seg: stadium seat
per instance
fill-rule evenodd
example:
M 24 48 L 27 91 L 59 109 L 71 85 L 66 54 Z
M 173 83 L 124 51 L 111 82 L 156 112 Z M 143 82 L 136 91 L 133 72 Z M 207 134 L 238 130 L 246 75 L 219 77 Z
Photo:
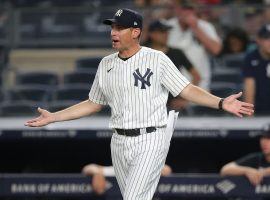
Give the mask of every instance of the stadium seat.
M 77 60 L 76 61 L 76 69 L 79 70 L 83 70 L 92 72 L 96 72 L 97 69 L 100 62 L 102 58 L 100 57 L 94 57 L 92 58 L 81 58 Z
M 60 101 L 58 100 L 65 101 L 82 101 L 88 99 L 88 95 L 91 87 L 91 85 L 84 84 L 78 85 L 79 84 L 74 85 L 70 84 L 72 85 L 65 85 L 56 89 L 52 94 L 51 102 L 52 101 Z
M 41 85 L 54 86 L 58 84 L 59 83 L 59 79 L 57 74 L 53 72 L 42 72 L 38 71 L 36 72 L 21 72 L 16 74 L 16 84 L 21 85 L 31 85 L 36 84 Z
M 37 114 L 37 112 L 36 110 L 38 106 L 37 106 L 31 101 L 19 101 L 15 102 L 5 102 L 0 105 L 0 115 L 4 117 L 8 117 L 23 116 L 33 116 Z
M 215 83 L 216 82 L 225 82 L 229 83 L 242 84 L 242 76 L 240 72 L 232 71 L 224 71 L 221 73 L 213 73 L 211 81 Z
M 24 39 L 33 39 L 37 38 L 39 33 L 40 33 L 40 27 L 42 16 L 43 15 L 39 12 L 22 12 L 20 15 L 20 22 L 18 28 L 19 33 L 21 38 Z
M 75 71 L 73 72 L 69 72 L 64 74 L 63 79 L 64 84 L 92 84 L 94 80 L 95 76 L 95 73 L 88 72 L 82 71 Z
M 42 30 L 41 34 L 40 34 L 42 38 L 53 39 L 57 39 L 61 38 L 62 39 L 70 37 L 74 37 L 78 36 L 80 29 L 81 24 L 81 20 L 82 20 L 79 14 L 77 13 L 62 12 L 60 13 L 55 13 L 50 16 L 48 16 L 42 20 L 41 28 Z
M 35 85 L 27 85 L 25 86 L 20 86 L 9 89 L 5 91 L 5 99 L 9 101 L 23 101 L 27 100 L 39 103 L 44 103 L 48 100 L 49 96 L 49 91 L 50 91 L 48 87 L 44 87 Z
M 243 67 L 244 58 L 244 54 L 234 54 L 236 55 L 232 55 L 224 56 L 223 59 L 225 67 L 231 68 L 240 69 Z

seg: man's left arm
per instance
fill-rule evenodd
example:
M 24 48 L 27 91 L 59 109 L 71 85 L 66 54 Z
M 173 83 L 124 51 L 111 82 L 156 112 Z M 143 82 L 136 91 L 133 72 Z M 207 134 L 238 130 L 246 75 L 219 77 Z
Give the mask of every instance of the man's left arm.
M 234 94 L 227 97 L 223 99 L 214 95 L 211 94 L 199 87 L 192 85 L 194 84 L 189 84 L 181 91 L 179 95 L 185 99 L 192 102 L 203 106 L 210 107 L 216 109 L 222 108 L 222 109 L 239 117 L 243 117 L 243 115 L 252 115 L 254 112 L 254 105 L 252 104 L 240 101 L 238 99 L 242 94 L 242 92 L 237 93 L 239 94 Z

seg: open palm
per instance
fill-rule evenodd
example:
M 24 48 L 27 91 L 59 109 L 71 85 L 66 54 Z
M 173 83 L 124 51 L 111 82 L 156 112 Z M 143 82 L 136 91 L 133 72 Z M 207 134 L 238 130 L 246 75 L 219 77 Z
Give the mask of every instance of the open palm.
M 223 109 L 228 112 L 233 114 L 239 117 L 243 117 L 243 115 L 249 115 L 249 116 L 253 114 L 254 112 L 254 105 L 249 103 L 243 102 L 238 100 L 239 96 L 240 98 L 242 94 L 242 92 L 237 93 L 239 94 L 235 94 L 228 96 L 230 97 L 225 98 L 223 104 Z
M 44 126 L 55 121 L 53 113 L 50 113 L 49 111 L 39 108 L 38 109 L 39 114 L 40 112 L 40 116 L 34 119 L 28 120 L 25 124 L 25 126 L 34 127 L 39 127 Z

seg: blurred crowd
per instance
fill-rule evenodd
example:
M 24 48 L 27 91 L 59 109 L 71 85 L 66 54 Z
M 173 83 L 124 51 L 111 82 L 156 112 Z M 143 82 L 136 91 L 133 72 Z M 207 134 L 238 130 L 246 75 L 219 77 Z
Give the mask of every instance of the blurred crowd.
M 270 69 L 269 60 L 269 44 L 270 2 L 266 0 L 257 1 L 239 0 L 143 0 L 126 1 L 118 0 L 112 4 L 110 0 L 97 0 L 93 1 L 83 0 L 73 1 L 53 0 L 16 0 L 10 1 L 2 0 L 1 7 L 18 9 L 29 8 L 42 8 L 77 7 L 96 8 L 100 10 L 110 10 L 111 6 L 116 7 L 130 7 L 144 13 L 144 28 L 141 40 L 141 44 L 163 51 L 171 58 L 184 75 L 188 77 L 193 83 L 206 89 L 219 96 L 225 96 L 235 92 L 244 91 L 244 100 L 255 104 L 256 114 L 270 114 L 270 97 L 269 76 Z M 4 87 L 5 67 L 7 68 L 9 51 L 17 49 L 0 40 L 0 69 L 2 73 L 0 80 L 3 86 L 0 92 L 0 116 L 13 115 L 10 110 L 19 111 L 14 105 L 21 106 L 27 114 L 33 113 L 33 109 L 27 108 L 33 104 L 26 101 L 35 101 L 35 105 L 42 105 L 45 101 L 46 107 L 55 109 L 60 108 L 59 104 L 66 106 L 85 97 L 79 93 L 76 97 L 67 94 L 66 99 L 57 99 L 59 90 L 70 88 L 65 84 L 85 84 L 80 88 L 87 88 L 92 83 L 84 79 L 76 78 L 80 75 L 85 77 L 87 73 L 94 74 L 98 64 L 86 61 L 86 65 L 91 65 L 92 69 L 88 69 L 75 66 L 74 75 L 54 75 L 54 79 L 59 79 L 45 83 L 41 81 L 42 74 L 34 77 L 32 73 L 26 82 L 22 81 L 21 74 L 16 74 L 14 87 L 10 88 Z M 37 12 L 33 15 L 26 16 L 27 22 L 19 32 L 22 34 L 21 41 L 27 41 L 38 37 L 45 38 L 56 37 L 55 43 L 66 37 L 64 44 L 68 43 L 70 37 L 74 37 L 73 33 L 82 33 L 81 27 L 77 27 L 77 21 L 72 22 L 75 18 L 75 14 L 62 19 L 62 25 L 57 25 L 57 18 L 51 17 L 49 12 L 42 20 L 30 24 L 32 19 L 41 14 Z M 92 21 L 101 19 L 91 16 L 84 18 L 85 29 L 89 29 L 84 36 L 90 40 L 104 42 L 103 36 L 108 38 L 108 30 Z M 221 114 L 219 112 L 188 104 L 184 100 L 181 104 L 182 112 L 189 115 L 203 114 Z M 1 30 L 8 22 L 8 16 L 4 9 L 0 15 L 0 36 L 6 32 Z M 38 85 L 40 99 L 32 99 L 27 93 L 31 93 Z M 18 100 L 24 100 L 23 105 L 19 105 Z M 53 85 L 54 91 L 47 89 Z M 63 105 L 58 100 L 65 101 Z M 102 36 L 99 40 L 94 38 Z M 77 63 L 82 63 L 80 58 Z M 65 91 L 69 94 L 73 91 Z M 80 43 L 81 34 L 78 38 Z M 39 87 L 41 84 L 46 87 Z M 30 79 L 39 81 L 29 81 Z M 96 29 L 97 33 L 92 32 Z M 171 105 L 177 107 L 180 105 Z

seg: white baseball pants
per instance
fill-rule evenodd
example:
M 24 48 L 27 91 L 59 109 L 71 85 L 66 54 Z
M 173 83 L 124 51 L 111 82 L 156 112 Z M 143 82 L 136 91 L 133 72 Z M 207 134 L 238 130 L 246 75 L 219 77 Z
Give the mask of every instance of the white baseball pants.
M 166 157 L 168 152 L 173 129 L 168 129 L 164 128 L 157 128 L 156 131 L 149 133 L 144 133 L 138 136 L 134 137 L 130 137 L 121 135 L 114 133 L 111 140 L 111 155 L 116 177 L 118 183 L 124 200 L 151 200 L 153 196 L 157 186 L 160 177 L 161 171 L 165 163 Z M 170 117 L 168 121 L 168 127 L 172 127 L 174 126 L 175 115 L 172 115 L 171 120 Z M 172 122 L 172 126 L 169 125 Z

